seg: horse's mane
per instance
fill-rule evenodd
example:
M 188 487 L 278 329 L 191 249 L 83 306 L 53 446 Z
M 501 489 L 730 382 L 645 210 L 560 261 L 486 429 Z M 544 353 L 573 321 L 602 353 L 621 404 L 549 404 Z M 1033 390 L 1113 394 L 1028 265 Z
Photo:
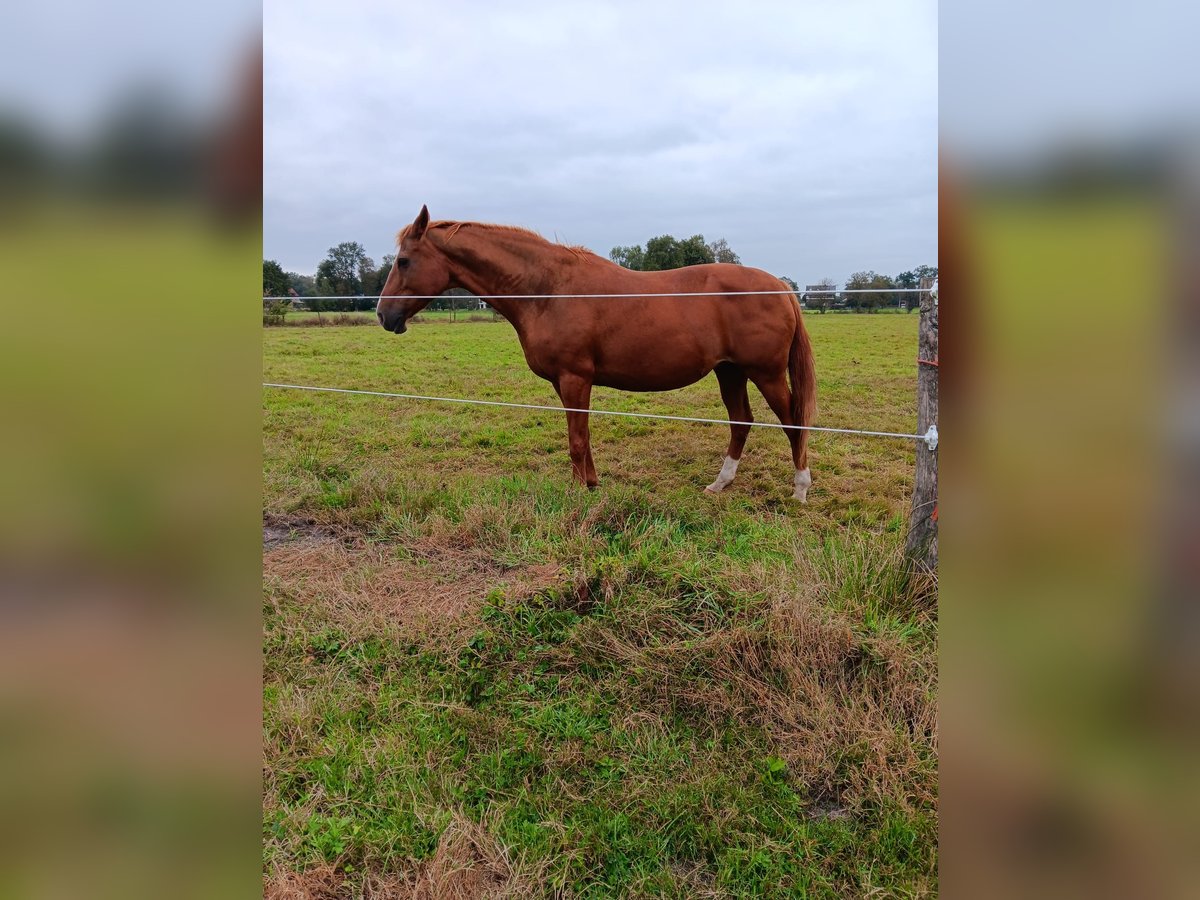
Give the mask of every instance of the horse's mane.
M 588 248 L 581 245 L 571 245 L 552 242 L 530 229 L 517 226 L 467 221 L 439 220 L 428 223 L 427 230 L 447 230 L 446 241 L 451 240 L 462 227 L 480 231 L 503 232 L 514 233 L 533 238 L 547 246 L 563 249 L 582 257 L 594 256 L 601 258 Z M 395 237 L 398 246 L 413 227 L 411 223 L 400 230 Z

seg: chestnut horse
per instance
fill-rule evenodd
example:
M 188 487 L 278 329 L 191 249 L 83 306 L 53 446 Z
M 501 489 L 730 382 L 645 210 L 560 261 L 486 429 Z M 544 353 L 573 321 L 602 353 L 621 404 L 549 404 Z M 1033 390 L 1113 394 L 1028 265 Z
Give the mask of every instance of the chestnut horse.
M 404 334 L 408 320 L 428 304 L 427 298 L 458 287 L 482 297 L 514 326 L 531 371 L 552 383 L 565 408 L 588 409 L 593 384 L 629 391 L 666 391 L 688 386 L 714 371 L 731 421 L 752 422 L 746 381 L 753 382 L 783 425 L 811 425 L 815 414 L 816 386 L 811 347 L 796 297 L 783 282 L 761 270 L 730 264 L 708 264 L 655 272 L 630 271 L 581 248 L 554 244 L 525 229 L 471 222 L 431 221 L 425 206 L 415 220 L 397 235 L 398 252 L 377 308 L 379 322 L 389 332 Z M 574 477 L 591 488 L 598 484 L 591 453 L 587 412 L 567 412 L 569 450 Z M 786 429 L 794 459 L 794 498 L 804 501 L 812 481 L 807 462 L 808 430 Z M 734 424 L 721 472 L 706 491 L 720 493 L 734 478 L 750 426 Z M 628 295 L 603 300 L 561 296 L 584 294 Z M 772 292 L 746 296 L 722 296 L 718 292 Z M 652 296 L 683 292 L 702 296 Z M 538 295 L 536 299 L 516 299 L 515 295 Z

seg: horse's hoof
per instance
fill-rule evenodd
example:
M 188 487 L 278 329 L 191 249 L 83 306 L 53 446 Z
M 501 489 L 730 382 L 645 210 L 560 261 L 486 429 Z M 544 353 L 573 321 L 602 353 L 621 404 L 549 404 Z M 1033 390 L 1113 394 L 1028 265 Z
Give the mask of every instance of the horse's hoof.
M 711 495 L 717 495 L 721 492 L 719 490 L 715 490 L 710 486 L 706 486 L 703 491 L 705 493 Z
M 802 503 L 806 503 L 807 493 L 812 484 L 813 479 L 807 466 L 805 469 L 797 471 L 795 477 L 793 499 L 799 500 Z

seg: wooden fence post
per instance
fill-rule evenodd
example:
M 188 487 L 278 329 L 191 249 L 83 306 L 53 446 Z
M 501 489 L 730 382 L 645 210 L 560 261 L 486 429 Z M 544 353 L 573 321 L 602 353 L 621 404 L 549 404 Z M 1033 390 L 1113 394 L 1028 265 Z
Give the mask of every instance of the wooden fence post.
M 911 511 L 905 554 L 915 569 L 936 572 L 938 565 L 938 542 L 937 449 L 929 447 L 925 440 L 916 444 L 916 469 Z M 932 278 L 923 278 L 920 285 L 919 315 L 917 394 L 918 407 L 917 432 L 924 434 L 938 422 L 938 304 L 936 295 L 932 291 Z

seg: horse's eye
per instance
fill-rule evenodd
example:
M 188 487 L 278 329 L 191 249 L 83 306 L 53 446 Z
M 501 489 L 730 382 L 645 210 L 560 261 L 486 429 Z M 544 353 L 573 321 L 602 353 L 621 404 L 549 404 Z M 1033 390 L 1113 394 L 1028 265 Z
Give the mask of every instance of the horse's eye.
M 407 268 L 410 262 L 409 258 L 396 258 L 396 264 L 398 268 Z

